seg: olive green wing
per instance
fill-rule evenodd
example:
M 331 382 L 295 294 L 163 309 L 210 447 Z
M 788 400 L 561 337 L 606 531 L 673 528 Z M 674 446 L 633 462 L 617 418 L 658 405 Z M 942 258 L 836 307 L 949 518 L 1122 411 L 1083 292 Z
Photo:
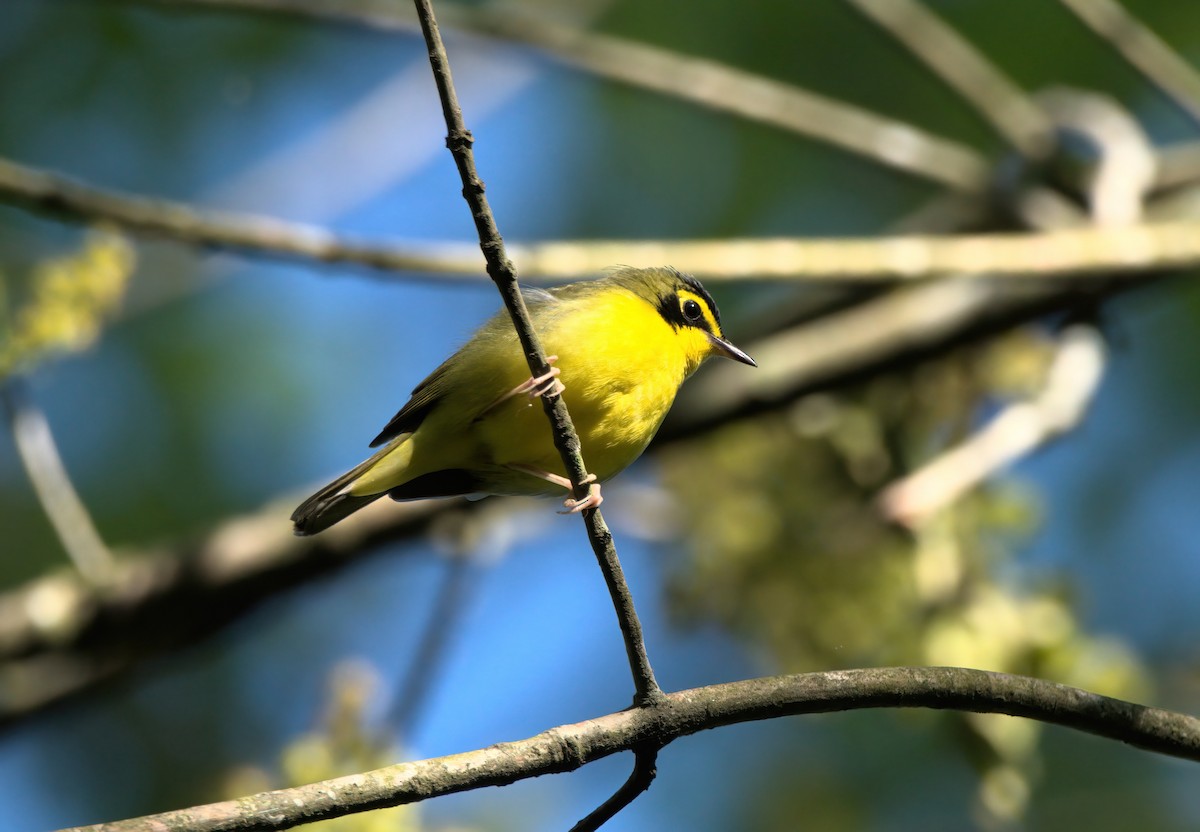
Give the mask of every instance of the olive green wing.
M 429 414 L 444 397 L 448 387 L 447 382 L 448 370 L 452 363 L 459 355 L 461 351 L 444 362 L 419 384 L 415 387 L 409 400 L 396 414 L 370 443 L 370 447 L 376 447 L 404 434 L 414 432 Z
M 404 434 L 414 432 L 446 396 L 453 384 L 450 377 L 463 375 L 452 370 L 461 360 L 486 361 L 492 351 L 508 340 L 516 341 L 510 317 L 502 311 L 487 321 L 464 346 L 437 368 L 412 391 L 411 398 L 372 441 L 369 446 L 376 447 Z M 565 287 L 550 290 L 523 286 L 522 291 L 528 307 L 535 316 L 549 304 L 561 299 L 560 294 Z

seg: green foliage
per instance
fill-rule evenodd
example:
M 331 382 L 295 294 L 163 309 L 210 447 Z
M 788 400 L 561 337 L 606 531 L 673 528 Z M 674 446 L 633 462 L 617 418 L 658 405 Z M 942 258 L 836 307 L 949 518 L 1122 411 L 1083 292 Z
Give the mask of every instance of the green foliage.
M 93 233 L 79 252 L 45 262 L 36 268 L 29 282 L 28 299 L 11 310 L 0 307 L 0 378 L 28 370 L 47 358 L 57 354 L 80 351 L 90 346 L 98 337 L 105 319 L 112 314 L 124 294 L 135 264 L 134 252 L 124 238 L 112 233 Z
M 1042 380 L 1050 353 L 1044 337 L 1026 330 L 903 372 L 876 378 L 843 392 L 810 395 L 785 413 L 734 424 L 665 457 L 666 482 L 686 510 L 687 545 L 669 580 L 670 605 L 681 624 L 717 621 L 765 654 L 783 672 L 881 664 L 920 664 L 966 666 L 1039 676 L 1114 696 L 1144 701 L 1148 694 L 1146 676 L 1130 647 L 1084 629 L 1065 595 L 1053 583 L 1023 581 L 1013 559 L 1020 542 L 1038 528 L 1037 498 L 1008 480 L 988 486 L 955 503 L 910 531 L 887 523 L 873 500 L 881 488 L 967 436 L 984 410 L 1033 391 Z M 984 817 L 1012 820 L 1023 816 L 1037 771 L 1038 724 L 1004 717 L 967 715 L 947 718 L 978 772 L 977 807 Z
M 374 670 L 362 662 L 347 661 L 334 669 L 330 676 L 328 701 L 321 726 L 289 743 L 281 752 L 276 773 L 248 767 L 233 771 L 226 784 L 226 796 L 231 799 L 271 789 L 297 786 L 378 768 L 395 762 L 398 756 L 369 725 L 368 710 L 376 696 L 378 680 Z M 316 832 L 419 832 L 423 829 L 417 804 L 361 813 L 324 821 L 305 827 Z

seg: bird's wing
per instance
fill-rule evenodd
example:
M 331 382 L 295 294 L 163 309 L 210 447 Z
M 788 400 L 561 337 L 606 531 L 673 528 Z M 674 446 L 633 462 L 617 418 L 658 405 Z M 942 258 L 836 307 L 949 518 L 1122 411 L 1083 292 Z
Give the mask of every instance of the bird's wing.
M 371 442 L 369 447 L 376 447 L 397 437 L 402 434 L 414 432 L 429 413 L 443 397 L 446 391 L 447 370 L 454 356 L 437 368 L 412 391 L 412 396 Z
M 389 422 L 369 445 L 376 447 L 402 434 L 414 432 L 426 417 L 445 396 L 450 387 L 449 368 L 458 361 L 464 360 L 464 353 L 472 353 L 472 360 L 477 361 L 490 357 L 491 349 L 483 349 L 483 355 L 479 354 L 481 345 L 509 340 L 516 341 L 509 316 L 502 311 L 484 324 L 468 343 L 436 369 L 413 390 L 411 398 Z M 521 290 L 528 306 L 533 310 L 545 304 L 560 301 L 560 293 L 565 286 L 549 290 L 537 287 L 522 286 Z

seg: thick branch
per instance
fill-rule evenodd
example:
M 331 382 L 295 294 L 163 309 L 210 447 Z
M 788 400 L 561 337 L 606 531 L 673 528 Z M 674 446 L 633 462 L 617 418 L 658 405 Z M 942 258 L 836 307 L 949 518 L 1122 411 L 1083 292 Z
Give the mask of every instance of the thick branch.
M 5 670 L 0 685 L 0 727 L 113 678 L 147 658 L 176 651 L 216 631 L 283 589 L 320 577 L 384 548 L 385 544 L 408 539 L 424 531 L 432 517 L 458 504 L 438 501 L 370 506 L 320 537 L 296 538 L 282 519 L 296 500 L 290 498 L 257 514 L 228 521 L 200 540 L 168 552 L 143 552 L 118 558 L 104 583 L 95 587 L 74 573 L 44 577 L 0 597 L 0 659 Z
M 1020 323 L 1050 313 L 1090 305 L 1131 284 L 1023 284 L 1015 287 L 996 280 L 946 281 L 905 287 L 750 344 L 761 368 L 754 374 L 729 373 L 719 364 L 683 388 L 676 406 L 664 425 L 662 436 L 678 440 L 704 432 L 726 422 L 777 408 L 813 390 L 842 386 L 890 369 L 904 367 L 945 352 L 956 345 L 980 341 Z
M 969 669 L 916 667 L 837 671 L 766 678 L 716 685 L 666 694 L 658 705 L 627 710 L 579 723 L 557 727 L 527 739 L 440 758 L 400 764 L 365 773 L 147 817 L 76 828 L 70 832 L 252 832 L 287 829 L 295 825 L 490 786 L 500 786 L 540 775 L 573 771 L 589 762 L 648 743 L 660 746 L 709 728 L 793 715 L 875 708 L 922 708 L 1016 715 L 1079 730 L 1162 754 L 1200 762 L 1200 720 L 1190 716 L 1118 700 L 1038 679 Z

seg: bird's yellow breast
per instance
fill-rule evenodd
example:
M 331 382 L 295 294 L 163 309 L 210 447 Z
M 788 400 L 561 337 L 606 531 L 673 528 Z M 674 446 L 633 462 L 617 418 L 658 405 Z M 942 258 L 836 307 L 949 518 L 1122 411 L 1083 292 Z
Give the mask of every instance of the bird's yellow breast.
M 579 436 L 586 465 L 602 480 L 611 477 L 635 460 L 654 436 L 669 409 L 680 385 L 708 353 L 707 341 L 670 326 L 653 306 L 626 289 L 613 289 L 596 296 L 539 304 L 534 318 L 547 353 L 557 355 L 565 401 Z M 539 401 L 517 397 L 479 424 L 479 437 L 492 461 L 499 465 L 516 464 L 532 465 L 554 473 L 565 473 L 551 438 L 550 428 Z M 516 384 L 529 375 L 522 356 L 517 352 Z
M 602 292 L 538 301 L 530 312 L 547 354 L 559 356 L 555 364 L 565 388 L 563 395 L 578 434 L 588 470 L 604 481 L 634 462 L 654 436 L 669 409 L 680 386 L 712 349 L 704 334 L 692 328 L 674 328 L 649 302 L 623 287 L 611 287 Z M 449 363 L 445 396 L 411 436 L 401 441 L 353 485 L 353 493 L 376 493 L 438 470 L 459 469 L 471 472 L 484 492 L 500 494 L 557 493 L 557 486 L 507 466 L 516 465 L 566 475 L 540 401 L 523 394 L 502 398 L 529 377 L 528 367 L 510 323 L 503 319 L 479 332 Z

